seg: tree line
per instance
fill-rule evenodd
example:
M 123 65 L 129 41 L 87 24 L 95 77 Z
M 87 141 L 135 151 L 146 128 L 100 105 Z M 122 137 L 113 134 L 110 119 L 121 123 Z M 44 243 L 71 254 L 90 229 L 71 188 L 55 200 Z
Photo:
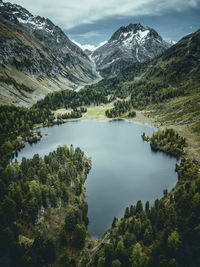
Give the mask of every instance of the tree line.
M 114 102 L 114 107 L 111 109 L 106 110 L 106 112 L 105 113 L 108 118 L 113 118 L 122 116 L 126 116 L 130 118 L 130 117 L 134 117 L 136 116 L 136 112 L 131 109 L 133 108 L 132 106 L 130 102 L 131 101 L 127 101 L 123 100 L 121 101 L 117 100 L 119 101 Z

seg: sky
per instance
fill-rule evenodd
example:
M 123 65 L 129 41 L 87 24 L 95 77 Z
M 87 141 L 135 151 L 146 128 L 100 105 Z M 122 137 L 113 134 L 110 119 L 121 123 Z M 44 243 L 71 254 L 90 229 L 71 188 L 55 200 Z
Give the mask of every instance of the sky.
M 59 26 L 67 35 L 71 39 L 83 45 L 89 45 L 96 46 L 100 43 L 110 39 L 113 33 L 121 26 L 126 26 L 131 23 L 140 23 L 145 26 L 148 26 L 155 29 L 166 41 L 177 41 L 184 36 L 200 28 L 200 0 L 33 0 L 9 0 L 9 2 L 18 4 L 24 7 L 34 15 L 39 15 L 51 19 L 53 23 Z

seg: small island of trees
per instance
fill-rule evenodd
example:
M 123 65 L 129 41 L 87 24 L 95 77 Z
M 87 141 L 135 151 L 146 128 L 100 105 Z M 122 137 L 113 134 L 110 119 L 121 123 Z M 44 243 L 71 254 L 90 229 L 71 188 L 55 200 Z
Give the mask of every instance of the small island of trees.
M 145 141 L 150 141 L 150 145 L 152 149 L 157 151 L 158 150 L 163 151 L 172 155 L 179 157 L 184 154 L 184 147 L 186 147 L 186 139 L 183 137 L 182 137 L 172 129 L 166 129 L 164 130 L 158 130 L 157 132 L 153 133 L 152 137 L 146 136 L 144 132 L 142 135 L 142 139 Z

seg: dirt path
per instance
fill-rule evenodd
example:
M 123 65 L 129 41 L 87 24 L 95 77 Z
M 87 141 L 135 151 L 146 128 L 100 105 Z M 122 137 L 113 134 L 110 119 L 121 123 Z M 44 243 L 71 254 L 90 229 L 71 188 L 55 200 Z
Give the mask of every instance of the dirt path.
M 98 242 L 96 246 L 91 249 L 85 248 L 81 253 L 82 255 L 84 254 L 86 255 L 87 253 L 87 257 L 89 261 L 88 264 L 89 265 L 91 260 L 93 259 L 95 255 L 102 247 L 106 240 L 106 238 L 107 240 L 109 236 L 109 232 L 107 233 L 106 233 L 104 237 L 102 237 L 104 238 L 97 241 Z M 82 267 L 83 266 L 82 263 L 82 257 L 81 258 L 78 264 L 78 267 Z

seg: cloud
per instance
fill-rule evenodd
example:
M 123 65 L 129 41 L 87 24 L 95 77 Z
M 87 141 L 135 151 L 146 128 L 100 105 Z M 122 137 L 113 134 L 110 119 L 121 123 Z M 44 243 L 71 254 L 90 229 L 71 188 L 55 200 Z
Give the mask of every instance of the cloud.
M 33 0 L 9 0 L 10 2 L 20 4 L 34 14 L 50 18 L 53 22 L 65 29 L 69 29 L 81 24 L 86 23 L 91 23 L 98 20 L 111 16 L 131 16 L 154 15 L 160 15 L 164 12 L 172 10 L 176 10 L 179 12 L 185 10 L 189 8 L 195 8 L 199 7 L 199 0 L 173 0 L 169 1 L 157 0 L 141 0 L 139 1 L 127 0 L 75 0 L 71 1 L 63 0 Z
M 97 32 L 99 31 L 91 31 L 83 33 L 79 34 L 76 34 L 76 36 L 81 37 L 85 39 L 87 39 L 93 37 L 98 37 L 103 35 L 104 34 Z

